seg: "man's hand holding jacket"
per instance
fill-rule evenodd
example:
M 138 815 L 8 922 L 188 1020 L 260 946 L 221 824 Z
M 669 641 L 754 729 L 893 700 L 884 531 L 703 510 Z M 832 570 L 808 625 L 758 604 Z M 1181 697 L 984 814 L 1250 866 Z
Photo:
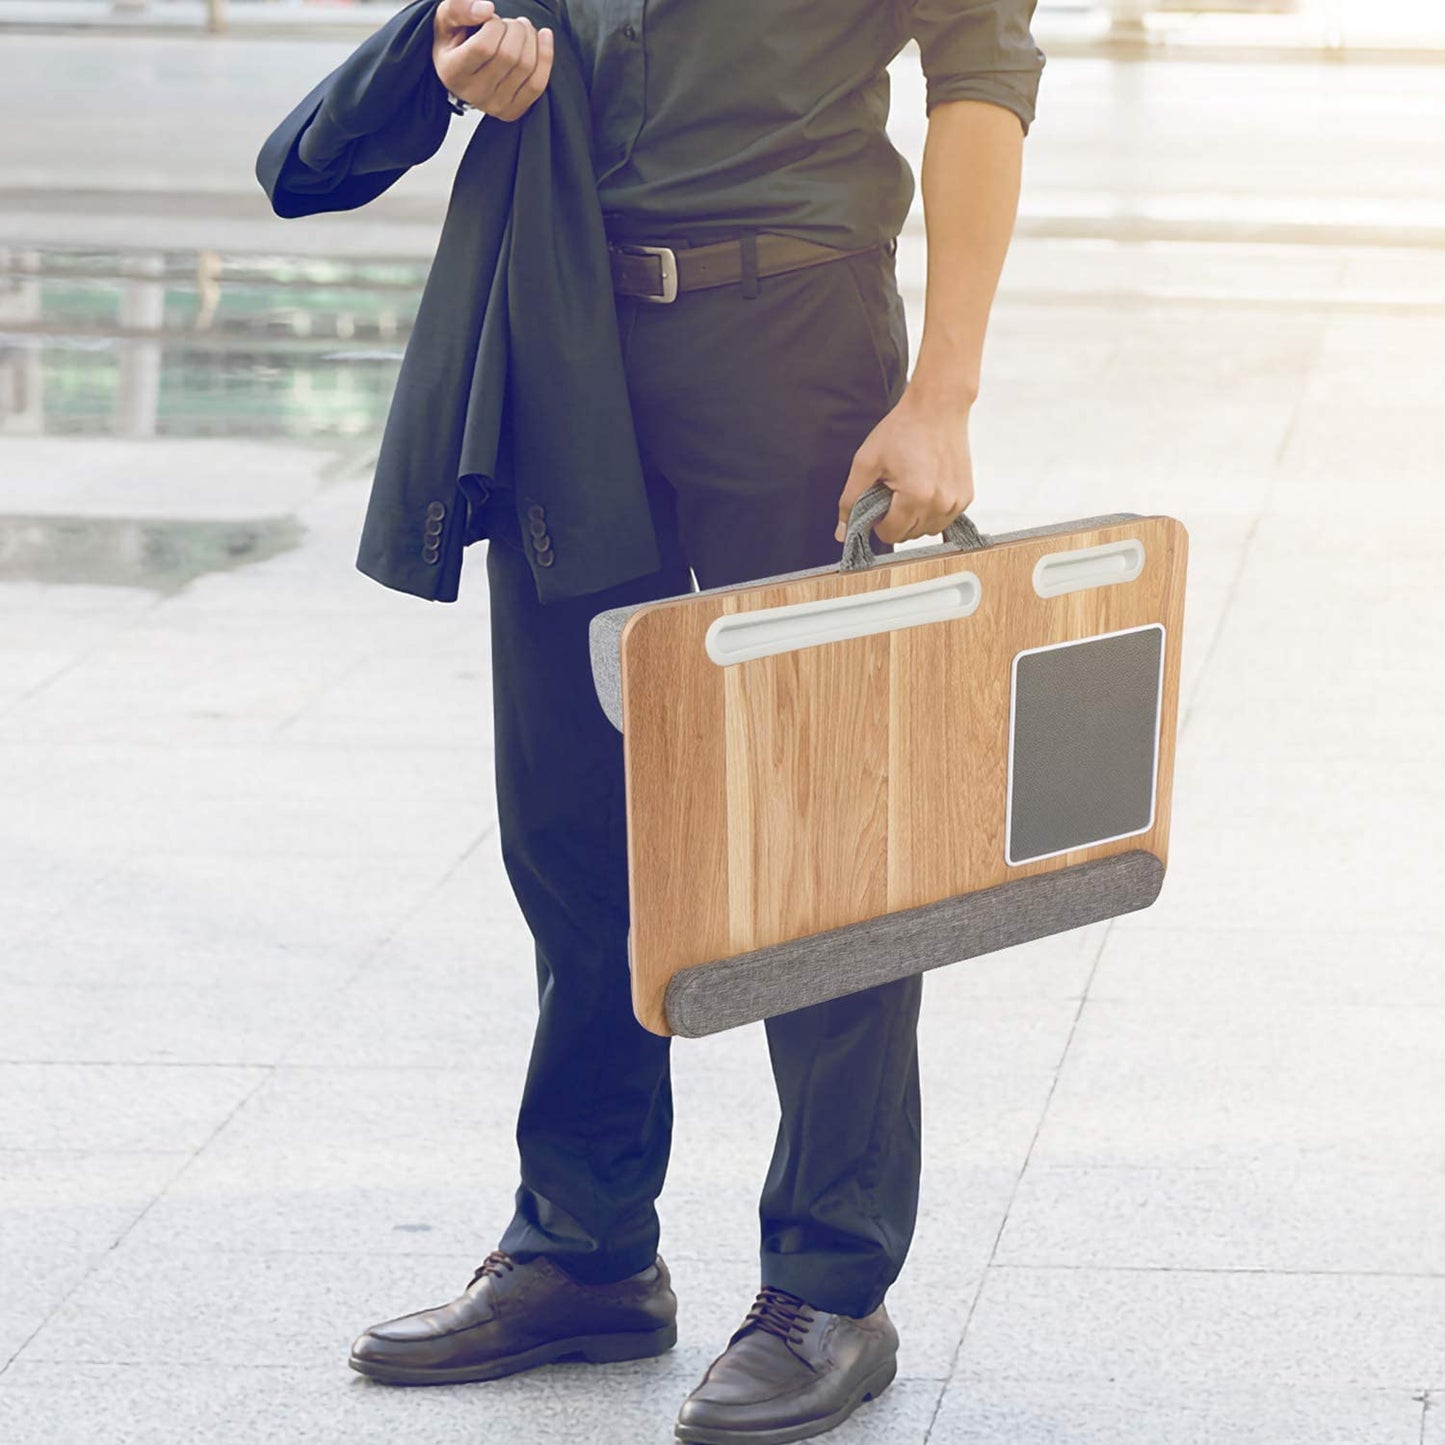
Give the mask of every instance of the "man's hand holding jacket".
M 361 571 L 391 588 L 440 602 L 456 600 L 464 548 L 482 537 L 481 506 L 495 490 L 510 498 L 524 540 L 540 509 L 550 545 L 527 550 L 541 601 L 590 593 L 657 570 L 661 566 L 629 406 L 604 227 L 596 192 L 587 83 L 556 0 L 499 0 L 497 11 L 557 33 L 546 85 L 514 124 L 483 117 L 463 153 L 386 422 L 356 563 Z M 453 114 L 434 61 L 438 0 L 412 0 L 315 87 L 264 142 L 255 172 L 277 216 L 297 217 L 364 206 L 440 148 Z

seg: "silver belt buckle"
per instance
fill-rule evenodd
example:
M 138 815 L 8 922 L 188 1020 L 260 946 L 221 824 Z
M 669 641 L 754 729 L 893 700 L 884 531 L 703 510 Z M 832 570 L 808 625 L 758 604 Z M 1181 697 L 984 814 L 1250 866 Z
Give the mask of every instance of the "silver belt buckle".
M 678 293 L 678 278 L 675 252 L 669 247 L 629 243 L 614 243 L 618 249 L 631 254 L 646 254 L 658 256 L 661 266 L 662 292 L 659 296 L 634 293 L 637 299 L 649 302 L 665 303 L 674 301 Z

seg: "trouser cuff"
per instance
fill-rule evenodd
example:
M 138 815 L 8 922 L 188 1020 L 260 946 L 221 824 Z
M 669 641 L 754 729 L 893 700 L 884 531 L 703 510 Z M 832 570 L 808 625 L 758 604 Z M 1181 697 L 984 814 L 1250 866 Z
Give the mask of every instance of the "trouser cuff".
M 861 1261 L 853 1268 L 841 1263 L 836 1255 L 763 1255 L 761 1259 L 761 1283 L 795 1294 L 817 1310 L 858 1319 L 870 1314 L 880 1306 L 896 1275 L 886 1261 L 871 1261 L 866 1268 Z

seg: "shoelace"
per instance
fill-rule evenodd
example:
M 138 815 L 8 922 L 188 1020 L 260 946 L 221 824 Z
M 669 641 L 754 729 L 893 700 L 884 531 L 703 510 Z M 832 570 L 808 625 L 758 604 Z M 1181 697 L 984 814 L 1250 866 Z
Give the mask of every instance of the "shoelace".
M 798 1296 L 772 1286 L 763 1286 L 738 1333 L 750 1328 L 755 1328 L 771 1333 L 790 1346 L 800 1344 L 815 1316 L 815 1311 Z
M 505 1251 L 495 1250 L 488 1254 L 474 1273 L 469 1285 L 488 1275 L 500 1277 L 506 1272 L 515 1268 L 515 1262 Z

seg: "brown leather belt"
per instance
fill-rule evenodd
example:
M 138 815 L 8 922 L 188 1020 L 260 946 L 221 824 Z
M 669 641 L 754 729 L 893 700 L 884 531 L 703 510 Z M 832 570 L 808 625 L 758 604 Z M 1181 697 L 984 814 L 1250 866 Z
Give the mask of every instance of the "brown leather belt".
M 742 282 L 744 275 L 742 242 L 737 239 L 697 246 L 672 247 L 608 240 L 615 292 L 655 302 L 671 302 L 680 292 Z M 760 277 L 804 268 L 879 249 L 878 245 L 846 250 L 782 234 L 763 232 L 756 233 L 756 275 Z

